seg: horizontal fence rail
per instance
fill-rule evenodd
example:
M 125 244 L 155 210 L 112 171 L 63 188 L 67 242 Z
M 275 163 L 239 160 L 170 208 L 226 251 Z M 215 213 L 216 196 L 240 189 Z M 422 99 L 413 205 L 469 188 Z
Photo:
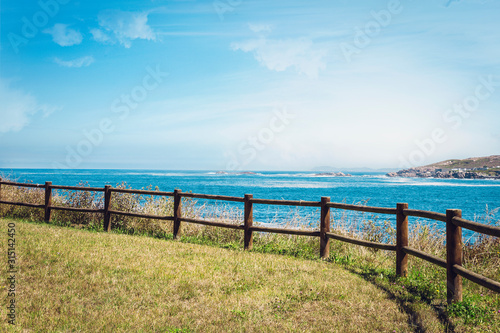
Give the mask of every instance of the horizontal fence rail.
M 173 221 L 175 217 L 171 216 L 163 216 L 144 214 L 136 213 L 113 210 L 108 209 L 108 213 L 118 215 L 131 217 L 146 218 L 150 219 L 167 220 Z
M 297 229 L 274 228 L 271 227 L 253 226 L 250 229 L 253 231 L 267 232 L 272 233 L 286 234 L 293 235 L 314 236 L 320 236 L 320 231 L 312 231 Z
M 22 183 L 15 182 L 1 181 L 1 184 L 6 185 L 22 187 L 35 188 L 45 188 L 45 185 L 41 184 Z
M 403 212 L 406 216 L 411 216 L 425 218 L 439 221 L 446 222 L 446 214 L 439 213 L 427 211 L 419 210 L 408 209 L 404 209 Z
M 98 192 L 104 192 L 104 190 L 103 188 L 93 187 L 88 187 L 70 186 L 52 185 L 50 186 L 52 189 L 67 190 L 81 191 Z
M 327 237 L 330 238 L 349 243 L 366 247 L 379 249 L 384 250 L 392 251 L 396 251 L 396 246 L 391 244 L 387 244 L 376 242 L 366 241 L 353 238 L 332 233 L 327 233 Z
M 219 200 L 223 201 L 244 202 L 244 198 L 238 197 L 227 196 L 219 195 L 198 194 L 195 193 L 182 193 L 182 197 L 194 198 L 203 199 Z
M 123 193 L 138 194 L 148 195 L 165 196 L 174 196 L 174 192 L 167 192 L 148 190 L 140 190 L 130 189 L 114 188 L 110 188 L 111 192 Z
M 333 208 L 347 210 L 359 211 L 366 212 L 382 214 L 391 214 L 395 215 L 396 213 L 396 209 L 394 208 L 376 207 L 364 206 L 347 204 L 339 203 L 328 203 L 327 206 L 331 208 Z
M 500 283 L 498 282 L 478 274 L 466 269 L 463 267 L 459 265 L 454 265 L 453 270 L 458 274 L 465 278 L 493 291 L 500 293 Z
M 260 204 L 273 205 L 294 206 L 302 206 L 315 207 L 319 207 L 321 206 L 321 202 L 310 201 L 288 200 L 279 200 L 259 199 L 251 199 L 250 201 L 253 203 Z
M 444 260 L 436 256 L 425 253 L 416 249 L 411 248 L 406 246 L 407 247 L 403 247 L 403 251 L 409 254 L 419 258 L 427 261 L 443 268 L 446 268 L 446 260 Z
M 51 211 L 52 210 L 71 211 L 76 212 L 95 213 L 104 213 L 104 211 L 103 209 L 99 209 L 81 208 L 70 207 L 54 206 L 50 206 Z
M 0 204 L 6 204 L 20 206 L 28 207 L 33 208 L 43 208 L 46 206 L 43 204 L 34 204 L 18 202 L 12 202 L 8 201 L 0 200 Z
M 192 193 L 184 193 L 178 189 L 170 192 L 116 188 L 107 185 L 103 188 L 97 187 L 70 186 L 52 185 L 51 181 L 43 184 L 20 183 L 16 182 L 4 181 L 0 178 L 0 204 L 21 206 L 32 208 L 45 209 L 45 222 L 51 222 L 51 210 L 58 210 L 88 213 L 98 213 L 103 214 L 103 229 L 109 232 L 111 228 L 111 216 L 115 215 L 160 220 L 173 221 L 173 235 L 175 240 L 180 230 L 181 222 L 199 224 L 209 226 L 243 230 L 244 234 L 244 247 L 246 251 L 252 249 L 253 239 L 253 232 L 262 232 L 315 237 L 320 237 L 320 257 L 325 258 L 329 257 L 329 240 L 331 239 L 371 248 L 396 252 L 396 274 L 403 277 L 407 277 L 408 265 L 408 255 L 417 257 L 447 270 L 447 303 L 462 301 L 462 277 L 500 294 L 500 283 L 464 268 L 462 264 L 462 227 L 489 236 L 500 237 L 500 227 L 487 225 L 463 219 L 460 210 L 447 210 L 445 214 L 420 210 L 408 209 L 408 203 L 397 203 L 396 208 L 382 207 L 374 207 L 330 202 L 330 197 L 322 197 L 320 201 L 286 200 L 256 199 L 250 194 L 240 197 Z M 387 244 L 362 240 L 330 232 L 330 208 L 382 214 L 396 215 L 396 244 Z M 266 227 L 261 225 L 253 225 L 253 204 L 312 207 L 321 207 L 320 230 Z M 408 216 L 430 219 L 446 223 L 446 248 L 447 256 L 446 260 L 410 247 L 408 243 Z M 244 219 L 243 224 L 234 224 L 187 217 L 182 217 L 182 198 L 190 198 L 238 202 L 244 203 Z M 163 216 L 121 211 L 111 209 L 112 193 L 118 193 L 173 197 L 173 216 Z M 52 204 L 52 190 L 104 192 L 104 209 L 83 208 L 56 206 Z M 2 185 L 9 186 L 41 189 L 45 189 L 45 199 L 44 204 L 35 204 L 2 200 Z
M 186 218 L 180 218 L 180 222 L 185 222 L 210 226 L 220 227 L 234 229 L 244 229 L 244 225 L 239 225 L 226 223 L 213 221 L 209 221 L 200 219 Z
M 491 226 L 474 222 L 463 219 L 462 218 L 454 217 L 452 220 L 453 224 L 457 225 L 457 226 L 471 230 L 479 233 L 486 234 L 492 236 L 500 237 L 500 227 Z

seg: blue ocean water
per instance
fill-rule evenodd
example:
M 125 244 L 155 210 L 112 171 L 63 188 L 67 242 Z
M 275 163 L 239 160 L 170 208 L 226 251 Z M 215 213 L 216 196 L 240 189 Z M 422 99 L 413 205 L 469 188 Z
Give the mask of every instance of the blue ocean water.
M 176 188 L 186 192 L 235 196 L 242 197 L 246 194 L 253 194 L 254 198 L 320 201 L 321 196 L 329 196 L 333 202 L 357 203 L 363 202 L 370 206 L 395 207 L 397 202 L 407 202 L 410 208 L 445 213 L 446 209 L 461 209 L 464 218 L 479 221 L 485 215 L 487 207 L 490 211 L 500 207 L 500 180 L 480 180 L 413 178 L 391 178 L 382 173 L 354 173 L 352 177 L 319 176 L 312 172 L 265 172 L 224 174 L 210 171 L 173 171 L 151 170 L 60 170 L 38 169 L 0 169 L 0 175 L 22 182 L 31 181 L 35 183 L 50 181 L 55 185 L 77 185 L 81 182 L 87 182 L 92 186 L 116 185 L 124 181 L 133 188 L 140 189 L 149 185 L 157 186 L 164 191 L 172 191 Z M 286 215 L 287 209 L 255 205 L 253 218 L 267 222 L 274 217 Z M 314 226 L 319 218 L 318 208 L 299 208 L 313 217 L 310 225 Z M 393 221 L 393 216 L 382 217 Z M 242 206 L 241 202 L 230 205 Z

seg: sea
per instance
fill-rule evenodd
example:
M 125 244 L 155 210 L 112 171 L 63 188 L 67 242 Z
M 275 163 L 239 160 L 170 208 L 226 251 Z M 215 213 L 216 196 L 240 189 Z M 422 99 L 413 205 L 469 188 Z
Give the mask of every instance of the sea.
M 128 170 L 95 169 L 91 170 L 19 169 L 0 169 L 0 177 L 21 182 L 30 182 L 42 184 L 49 180 L 55 185 L 63 185 L 74 186 L 84 182 L 94 187 L 115 186 L 124 182 L 131 188 L 140 189 L 151 186 L 162 191 L 172 191 L 176 189 L 188 192 L 242 197 L 246 194 L 252 194 L 254 198 L 318 201 L 327 196 L 333 202 L 395 208 L 397 203 L 408 203 L 409 208 L 445 213 L 447 209 L 461 209 L 463 218 L 483 223 L 498 224 L 500 219 L 500 180 L 446 179 L 420 178 L 402 178 L 388 177 L 383 173 L 376 172 L 352 173 L 352 177 L 343 177 L 324 175 L 313 172 L 283 172 L 275 171 L 228 173 L 213 171 L 200 171 Z M 303 217 L 294 220 L 309 227 L 317 227 L 319 220 L 319 208 L 301 207 L 295 208 L 255 204 L 254 209 L 254 220 L 263 223 L 285 226 L 294 215 Z M 391 215 L 378 215 L 367 213 L 348 213 L 332 209 L 333 221 L 343 218 L 345 223 L 356 223 L 360 218 L 371 219 L 377 223 L 388 222 L 395 225 L 395 217 Z M 225 205 L 243 211 L 243 203 L 212 202 L 214 200 L 197 200 L 204 205 Z M 431 223 L 444 230 L 444 223 L 420 219 L 424 223 Z M 469 237 L 474 236 L 472 232 L 464 230 L 464 236 Z M 361 218 L 352 214 L 362 214 Z M 410 218 L 410 229 L 413 218 Z

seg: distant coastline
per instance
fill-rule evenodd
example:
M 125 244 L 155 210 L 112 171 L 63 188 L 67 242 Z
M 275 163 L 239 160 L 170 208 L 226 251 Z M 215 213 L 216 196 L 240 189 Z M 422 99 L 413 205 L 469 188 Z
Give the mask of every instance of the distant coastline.
M 401 171 L 387 173 L 386 175 L 390 177 L 402 177 L 409 178 L 413 177 L 426 178 L 436 178 L 469 179 L 500 179 L 500 154 L 487 157 L 478 157 L 459 160 L 448 160 L 424 166 L 400 170 Z

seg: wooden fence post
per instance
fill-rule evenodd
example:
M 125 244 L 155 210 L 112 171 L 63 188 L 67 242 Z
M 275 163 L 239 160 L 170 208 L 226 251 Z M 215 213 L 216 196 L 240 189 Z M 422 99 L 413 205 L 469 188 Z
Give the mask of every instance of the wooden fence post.
M 330 197 L 321 197 L 321 209 L 320 232 L 320 257 L 326 260 L 329 256 L 330 245 L 329 242 L 330 240 L 326 234 L 328 232 L 330 232 L 330 208 L 326 204 L 330 202 Z
M 453 271 L 453 266 L 456 265 L 462 266 L 462 228 L 455 225 L 452 220 L 454 216 L 461 218 L 462 214 L 461 210 L 455 209 L 448 209 L 446 212 L 446 239 L 447 261 L 447 300 L 448 304 L 462 301 L 462 277 Z
M 180 223 L 181 223 L 180 219 L 182 216 L 182 201 L 181 194 L 182 190 L 176 189 L 174 191 L 174 217 L 173 234 L 173 238 L 176 239 L 179 231 L 180 229 Z
M 45 222 L 50 222 L 51 220 L 51 215 L 52 195 L 52 190 L 51 185 L 52 187 L 52 182 L 45 182 L 45 202 L 44 206 L 45 212 L 45 219 L 44 217 Z
M 408 217 L 404 214 L 403 210 L 408 208 L 408 203 L 397 203 L 396 214 L 397 223 L 396 228 L 396 275 L 400 277 L 407 277 L 408 267 L 408 254 L 404 252 L 403 248 L 409 245 L 408 238 Z
M 252 227 L 253 223 L 253 204 L 250 200 L 253 198 L 253 194 L 245 194 L 244 199 L 244 249 L 247 250 L 251 250 L 253 245 L 253 232 L 249 229 Z
M 109 211 L 111 198 L 111 194 L 112 194 L 110 185 L 105 185 L 104 192 L 104 213 L 103 228 L 105 232 L 110 232 L 111 230 L 110 215 Z

